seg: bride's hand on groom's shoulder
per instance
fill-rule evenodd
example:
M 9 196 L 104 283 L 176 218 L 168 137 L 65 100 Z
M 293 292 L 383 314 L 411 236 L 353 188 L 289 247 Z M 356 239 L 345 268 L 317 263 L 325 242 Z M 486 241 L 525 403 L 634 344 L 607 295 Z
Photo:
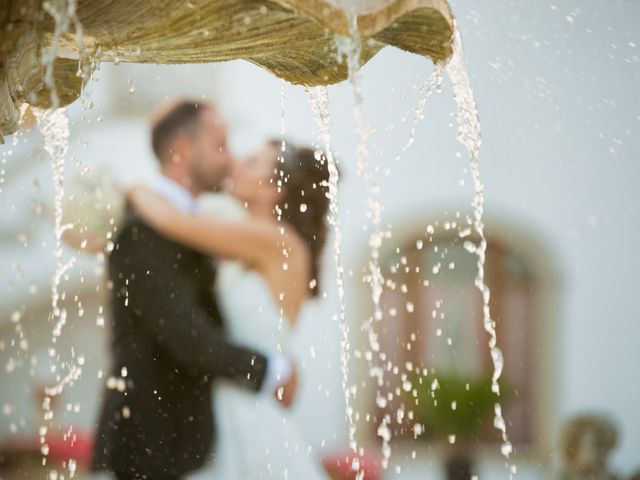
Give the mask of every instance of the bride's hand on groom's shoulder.
M 289 408 L 293 404 L 298 388 L 298 377 L 296 364 L 292 362 L 291 367 L 291 373 L 286 382 L 277 388 L 274 393 L 275 398 L 280 404 L 286 408 Z

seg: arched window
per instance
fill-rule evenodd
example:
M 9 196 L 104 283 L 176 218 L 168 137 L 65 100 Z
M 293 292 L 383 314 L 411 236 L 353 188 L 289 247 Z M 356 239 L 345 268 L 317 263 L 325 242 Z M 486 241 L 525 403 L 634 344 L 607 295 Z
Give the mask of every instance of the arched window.
M 370 385 L 365 389 L 368 405 L 363 405 L 369 417 L 366 428 L 370 438 L 377 438 L 377 426 L 386 417 L 395 439 L 431 442 L 452 442 L 457 434 L 459 441 L 493 445 L 501 440 L 499 432 L 492 426 L 494 397 L 490 392 L 490 378 L 493 368 L 488 345 L 489 337 L 483 327 L 482 298 L 474 283 L 477 272 L 477 257 L 473 250 L 478 241 L 471 229 L 452 222 L 436 222 L 426 230 L 389 239 L 381 255 L 381 265 L 386 284 L 381 300 L 383 319 L 373 323 L 383 354 L 376 360 L 385 370 L 385 385 L 377 388 Z M 491 290 L 490 308 L 505 363 L 501 381 L 504 396 L 501 401 L 510 439 L 519 451 L 538 451 L 541 443 L 548 445 L 548 422 L 540 422 L 544 409 L 549 406 L 549 353 L 552 349 L 545 326 L 551 291 L 546 274 L 550 266 L 539 263 L 549 261 L 527 251 L 527 241 L 519 246 L 514 239 L 519 236 L 506 234 L 488 238 L 485 280 Z

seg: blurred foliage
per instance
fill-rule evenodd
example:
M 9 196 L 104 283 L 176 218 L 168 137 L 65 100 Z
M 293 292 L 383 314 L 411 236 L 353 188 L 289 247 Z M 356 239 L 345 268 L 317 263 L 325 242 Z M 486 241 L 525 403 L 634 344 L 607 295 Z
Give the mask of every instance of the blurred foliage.
M 408 395 L 417 421 L 423 424 L 426 428 L 426 437 L 436 439 L 446 438 L 450 435 L 454 435 L 459 439 L 471 439 L 489 424 L 492 418 L 495 404 L 499 401 L 503 407 L 512 395 L 513 391 L 501 381 L 501 397 L 496 396 L 491 389 L 492 380 L 491 375 L 464 376 L 454 373 L 440 372 L 433 378 L 428 378 L 421 375 L 415 375 L 412 379 L 412 384 L 417 393 L 417 398 L 409 391 Z

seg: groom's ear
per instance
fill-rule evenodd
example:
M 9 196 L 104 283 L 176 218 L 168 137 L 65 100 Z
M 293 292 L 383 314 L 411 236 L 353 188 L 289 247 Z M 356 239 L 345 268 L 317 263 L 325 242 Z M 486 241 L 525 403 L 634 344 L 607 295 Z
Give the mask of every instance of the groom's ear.
M 191 139 L 185 135 L 181 135 L 176 137 L 170 150 L 171 154 L 171 159 L 173 163 L 182 163 L 186 161 L 191 158 L 191 152 L 193 147 Z

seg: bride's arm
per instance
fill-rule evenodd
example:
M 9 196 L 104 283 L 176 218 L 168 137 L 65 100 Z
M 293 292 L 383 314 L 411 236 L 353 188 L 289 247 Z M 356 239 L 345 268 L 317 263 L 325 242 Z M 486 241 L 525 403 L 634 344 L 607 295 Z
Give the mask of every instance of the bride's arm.
M 176 242 L 210 255 L 239 260 L 248 263 L 257 263 L 262 264 L 273 260 L 274 256 L 282 252 L 282 237 L 272 225 L 264 221 L 227 221 L 213 217 L 184 214 L 149 188 L 140 186 L 129 189 L 127 196 L 137 213 L 151 226 L 163 235 Z

